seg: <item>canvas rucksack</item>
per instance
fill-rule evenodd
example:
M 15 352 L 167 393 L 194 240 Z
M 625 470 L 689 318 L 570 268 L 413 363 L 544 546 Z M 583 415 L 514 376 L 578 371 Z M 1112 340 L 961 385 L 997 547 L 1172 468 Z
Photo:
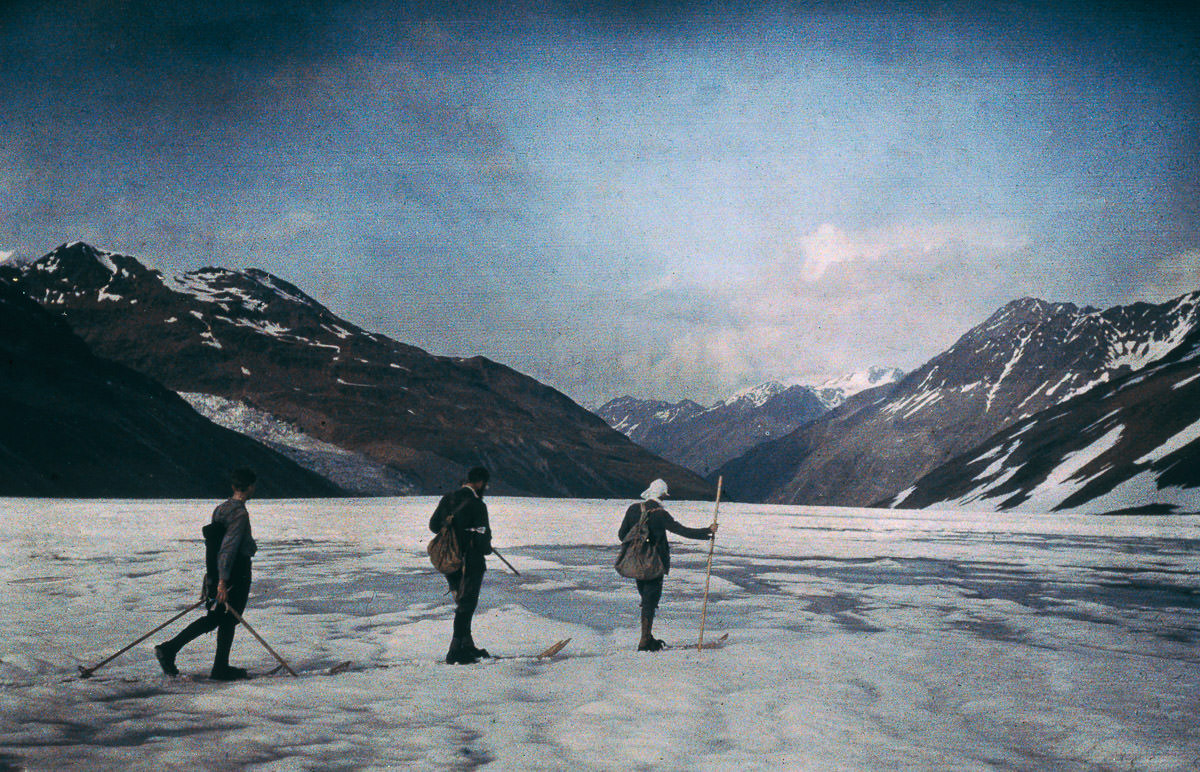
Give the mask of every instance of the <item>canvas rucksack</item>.
M 622 576 L 639 580 L 652 580 L 663 576 L 665 572 L 661 556 L 651 537 L 648 521 L 648 508 L 643 501 L 639 520 L 622 540 L 620 552 L 615 563 L 615 569 Z
M 427 551 L 435 569 L 444 574 L 454 573 L 462 569 L 464 564 L 463 552 L 453 525 L 454 518 L 471 500 L 467 499 L 449 515 L 445 519 L 441 528 L 428 544 Z

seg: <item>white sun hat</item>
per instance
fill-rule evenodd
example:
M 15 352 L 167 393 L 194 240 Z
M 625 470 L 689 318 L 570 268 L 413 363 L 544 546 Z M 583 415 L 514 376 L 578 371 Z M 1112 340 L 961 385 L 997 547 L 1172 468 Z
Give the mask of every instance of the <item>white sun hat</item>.
M 668 495 L 668 487 L 666 482 L 661 479 L 655 479 L 641 495 L 641 498 L 645 500 L 656 500 Z

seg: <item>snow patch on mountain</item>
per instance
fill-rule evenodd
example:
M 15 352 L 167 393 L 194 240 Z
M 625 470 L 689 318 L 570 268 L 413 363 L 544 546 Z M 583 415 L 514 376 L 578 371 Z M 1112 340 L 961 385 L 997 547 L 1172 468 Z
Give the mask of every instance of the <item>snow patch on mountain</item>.
M 740 403 L 752 407 L 761 407 L 773 397 L 785 391 L 787 387 L 780 383 L 772 381 L 741 390 L 724 399 L 717 402 L 709 409 L 714 409 L 722 407 L 730 407 Z
M 254 439 L 276 450 L 301 465 L 323 476 L 349 491 L 362 495 L 406 495 L 418 492 L 418 488 L 402 474 L 363 455 L 317 439 L 271 414 L 241 402 L 210 394 L 181 392 L 180 396 L 198 412 L 214 423 Z
M 874 366 L 865 370 L 833 378 L 814 384 L 810 382 L 797 382 L 797 385 L 808 386 L 829 410 L 836 407 L 850 397 L 863 391 L 899 381 L 905 375 L 901 369 Z
M 1136 460 L 1135 464 L 1154 464 L 1169 455 L 1185 447 L 1200 438 L 1200 421 L 1197 421 L 1169 438 L 1153 451 L 1144 455 Z

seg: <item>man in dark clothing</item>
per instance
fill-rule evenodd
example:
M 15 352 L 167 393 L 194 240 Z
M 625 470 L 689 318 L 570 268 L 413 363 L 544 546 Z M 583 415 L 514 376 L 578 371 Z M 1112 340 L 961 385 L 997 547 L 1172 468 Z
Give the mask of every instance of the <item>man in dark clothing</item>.
M 655 479 L 641 495 L 643 502 L 633 504 L 627 510 L 618 532 L 619 539 L 623 540 L 630 530 L 634 528 L 641 517 L 643 504 L 645 505 L 650 538 L 661 558 L 665 575 L 670 570 L 670 554 L 666 531 L 693 539 L 711 539 L 717 531 L 717 523 L 703 528 L 691 528 L 681 525 L 662 507 L 660 499 L 668 495 L 667 483 L 660 479 Z M 637 647 L 639 651 L 658 651 L 664 647 L 663 641 L 652 636 L 653 621 L 662 593 L 663 577 L 650 580 L 637 580 L 637 587 L 641 600 L 641 636 Z
M 208 608 L 207 614 L 192 623 L 171 640 L 154 647 L 155 654 L 164 672 L 173 676 L 179 674 L 174 659 L 181 648 L 194 639 L 215 629 L 217 633 L 216 653 L 210 677 L 217 680 L 235 680 L 247 678 L 247 671 L 229 665 L 229 656 L 238 620 L 225 607 L 226 603 L 240 614 L 245 610 L 251 582 L 251 560 L 257 549 L 245 503 L 253 494 L 257 477 L 253 471 L 239 468 L 232 475 L 233 496 L 214 509 L 211 522 L 225 527 L 217 561 L 218 577 L 205 575 L 202 596 Z
M 475 467 L 469 471 L 467 481 L 461 488 L 447 494 L 441 499 L 430 520 L 430 531 L 439 532 L 449 517 L 463 554 L 464 564 L 462 569 L 445 576 L 456 603 L 451 643 L 445 661 L 451 664 L 470 664 L 490 655 L 486 650 L 476 647 L 471 634 L 472 617 L 477 607 L 483 576 L 486 569 L 485 555 L 492 553 L 490 528 L 487 508 L 483 498 L 490 476 L 488 470 L 482 467 Z

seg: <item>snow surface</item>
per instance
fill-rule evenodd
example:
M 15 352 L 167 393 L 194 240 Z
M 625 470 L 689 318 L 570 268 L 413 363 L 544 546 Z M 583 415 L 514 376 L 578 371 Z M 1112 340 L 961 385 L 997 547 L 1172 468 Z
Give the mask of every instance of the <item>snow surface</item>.
M 1200 439 L 1200 420 L 1184 428 L 1169 438 L 1154 450 L 1137 459 L 1135 463 L 1140 464 L 1153 464 Z
M 1197 544 L 1200 520 L 1190 517 L 1118 518 L 722 505 L 707 621 L 709 637 L 730 632 L 729 645 L 714 651 L 636 652 L 636 592 L 612 571 L 616 525 L 628 501 L 490 499 L 496 544 L 524 575 L 515 578 L 492 560 L 475 625 L 476 640 L 496 654 L 529 654 L 564 636 L 573 640 L 557 661 L 502 660 L 466 667 L 439 665 L 449 635 L 451 606 L 423 551 L 434 497 L 358 500 L 252 501 L 249 506 L 260 547 L 246 620 L 302 673 L 224 685 L 204 680 L 214 639 L 203 637 L 180 654 L 181 679 L 159 675 L 150 649 L 184 622 L 136 647 L 87 680 L 72 679 L 76 664 L 94 664 L 192 602 L 203 567 L 199 530 L 216 501 L 99 501 L 1 500 L 0 537 L 0 765 L 44 769 L 327 769 L 331 768 L 500 769 L 1195 769 L 1200 762 L 1200 730 L 1195 721 L 1200 681 Z M 670 642 L 695 641 L 704 583 L 705 543 L 678 539 L 656 631 Z M 261 674 L 275 665 L 254 639 L 239 630 L 233 659 Z M 694 526 L 711 520 L 712 503 L 673 502 L 675 517 Z M 349 659 L 355 667 L 334 677 L 322 671 Z

